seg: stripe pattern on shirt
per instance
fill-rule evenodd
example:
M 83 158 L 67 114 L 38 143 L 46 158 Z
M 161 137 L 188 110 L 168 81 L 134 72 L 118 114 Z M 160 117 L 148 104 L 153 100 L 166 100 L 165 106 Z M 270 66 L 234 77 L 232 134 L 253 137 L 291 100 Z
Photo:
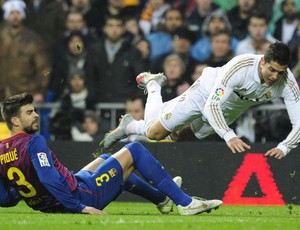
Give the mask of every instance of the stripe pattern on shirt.
M 234 66 L 230 69 L 229 70 L 225 75 L 225 76 L 221 83 L 226 87 L 228 83 L 228 82 L 234 75 L 234 74 L 242 68 L 249 66 L 253 66 L 254 62 L 255 59 L 253 58 L 249 58 L 247 59 L 246 59 L 240 62 L 236 65 Z

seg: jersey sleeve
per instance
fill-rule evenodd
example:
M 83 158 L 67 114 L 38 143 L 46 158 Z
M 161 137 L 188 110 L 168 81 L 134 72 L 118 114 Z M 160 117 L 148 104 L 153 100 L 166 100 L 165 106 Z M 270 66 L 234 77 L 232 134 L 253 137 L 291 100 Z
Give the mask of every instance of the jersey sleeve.
M 34 136 L 27 146 L 27 150 L 30 155 L 31 161 L 36 171 L 40 181 L 45 187 L 64 207 L 73 212 L 82 212 L 85 206 L 72 194 L 72 192 L 66 184 L 65 179 L 57 170 L 54 166 L 54 162 L 49 149 L 45 140 L 42 136 L 38 135 Z
M 300 94 L 299 89 L 295 80 L 291 72 L 289 70 L 288 73 L 291 77 L 287 77 L 286 82 L 287 83 L 283 91 L 283 97 L 292 126 L 292 129 L 285 140 L 284 140 L 278 144 L 277 148 L 281 149 L 286 156 L 291 150 L 291 149 L 296 148 L 300 141 L 300 115 L 299 117 L 300 111 Z
M 222 110 L 222 106 L 226 101 L 233 93 L 235 87 L 237 86 L 241 87 L 243 81 L 240 76 L 244 75 L 243 74 L 242 70 L 237 71 L 233 71 L 235 67 L 234 64 L 225 65 L 223 69 L 219 70 L 219 76 L 214 85 L 212 89 L 205 105 L 203 113 L 206 118 L 210 124 L 217 134 L 227 142 L 231 139 L 237 136 L 233 130 L 229 127 L 225 120 Z
M 17 205 L 21 199 L 22 199 L 20 195 L 15 189 L 11 187 L 2 180 L 0 180 L 0 206 L 3 207 L 11 207 Z

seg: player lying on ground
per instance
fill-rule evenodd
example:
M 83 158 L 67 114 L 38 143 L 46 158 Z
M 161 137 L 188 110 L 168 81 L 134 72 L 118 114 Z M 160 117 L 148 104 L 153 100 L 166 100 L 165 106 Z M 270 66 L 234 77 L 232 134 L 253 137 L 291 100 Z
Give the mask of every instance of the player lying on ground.
M 293 127 L 287 138 L 280 143 L 274 148 L 266 152 L 264 156 L 271 156 L 281 160 L 291 149 L 296 147 L 300 140 L 300 95 L 298 86 L 292 73 L 288 68 L 290 61 L 290 50 L 284 43 L 276 42 L 269 47 L 264 56 L 251 54 L 237 56 L 221 67 L 213 68 L 209 67 L 205 68 L 202 74 L 187 91 L 183 94 L 170 101 L 163 103 L 161 95 L 161 88 L 167 81 L 166 77 L 162 74 L 141 73 L 136 78 L 139 88 L 145 89 L 148 93 L 145 111 L 144 120 L 137 121 L 127 114 L 123 117 L 118 127 L 112 133 L 111 131 L 99 145 L 108 148 L 115 142 L 126 136 L 133 134 L 146 135 L 149 139 L 160 140 L 165 138 L 172 133 L 179 135 L 177 141 L 197 139 L 203 139 L 211 134 L 216 133 L 225 140 L 228 146 L 233 153 L 242 152 L 251 147 L 240 139 L 229 126 L 246 110 L 251 107 L 278 98 L 283 98 L 285 104 Z
M 44 212 L 104 214 L 102 210 L 124 190 L 137 194 L 153 202 L 162 213 L 170 213 L 174 201 L 180 215 L 192 215 L 216 209 L 223 203 L 219 200 L 207 200 L 187 195 L 180 189 L 181 183 L 181 178 L 177 177 L 173 180 L 160 164 L 149 152 L 144 146 L 137 142 L 129 144 L 110 157 L 107 153 L 96 159 L 74 175 L 59 162 L 53 152 L 49 149 L 45 140 L 41 135 L 33 134 L 39 130 L 39 117 L 32 104 L 33 99 L 31 95 L 25 93 L 6 98 L 1 109 L 2 116 L 11 132 L 11 136 L 0 143 L 0 206 L 5 207 L 15 206 L 22 198 L 30 208 Z M 133 173 L 136 168 L 144 178 L 144 181 Z M 145 182 L 152 182 L 153 186 Z

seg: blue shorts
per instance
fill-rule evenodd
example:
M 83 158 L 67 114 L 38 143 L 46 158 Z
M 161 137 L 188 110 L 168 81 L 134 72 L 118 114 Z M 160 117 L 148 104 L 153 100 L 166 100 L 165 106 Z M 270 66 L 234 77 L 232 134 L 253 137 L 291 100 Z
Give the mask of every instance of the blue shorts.
M 86 170 L 82 170 L 75 174 L 78 181 L 79 187 L 77 191 L 78 199 L 85 205 L 94 207 L 101 210 L 105 207 L 112 201 L 116 199 L 123 190 L 124 186 L 123 174 L 123 170 L 119 162 L 113 157 L 110 157 L 102 163 L 95 171 L 96 172 L 91 172 Z

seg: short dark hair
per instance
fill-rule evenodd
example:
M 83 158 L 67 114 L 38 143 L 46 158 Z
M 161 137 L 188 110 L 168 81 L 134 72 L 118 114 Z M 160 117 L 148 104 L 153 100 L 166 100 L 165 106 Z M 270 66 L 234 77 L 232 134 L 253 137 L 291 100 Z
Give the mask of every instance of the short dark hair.
M 5 99 L 1 108 L 1 114 L 3 119 L 6 123 L 9 129 L 11 130 L 13 125 L 11 121 L 11 118 L 16 116 L 20 116 L 20 108 L 25 105 L 30 104 L 32 104 L 33 100 L 33 96 L 32 95 L 25 92 L 24 93 L 12 96 L 9 97 Z
M 269 21 L 269 19 L 267 15 L 266 14 L 266 13 L 259 11 L 255 11 L 252 13 L 251 14 L 248 20 L 248 25 L 249 25 L 252 18 L 256 18 L 261 19 L 265 21 L 266 25 L 268 25 Z
M 287 66 L 290 64 L 291 54 L 290 50 L 288 46 L 282 42 L 278 41 L 276 41 L 276 42 L 270 45 L 266 52 L 264 56 L 265 61 L 268 62 L 274 61 L 275 62 L 283 66 Z
M 107 15 L 105 18 L 105 25 L 107 25 L 108 21 L 112 20 L 116 20 L 121 22 L 122 25 L 124 25 L 124 20 L 121 16 L 117 15 Z
M 143 107 L 145 107 L 145 99 L 144 95 L 143 95 L 136 93 L 137 94 L 133 94 L 126 98 L 125 103 L 126 104 L 128 102 L 132 102 L 138 100 L 140 100 L 142 103 Z

